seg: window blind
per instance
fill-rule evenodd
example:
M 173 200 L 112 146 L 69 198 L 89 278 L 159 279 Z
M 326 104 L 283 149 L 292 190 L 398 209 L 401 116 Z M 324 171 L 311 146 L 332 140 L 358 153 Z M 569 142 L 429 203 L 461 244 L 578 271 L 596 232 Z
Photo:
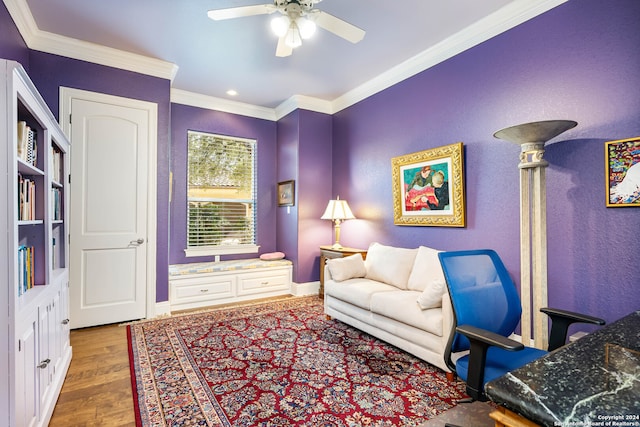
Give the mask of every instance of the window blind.
M 191 131 L 188 131 L 188 175 L 187 244 L 188 248 L 251 245 L 256 245 L 256 215 L 257 181 L 256 166 L 257 162 L 256 141 Z

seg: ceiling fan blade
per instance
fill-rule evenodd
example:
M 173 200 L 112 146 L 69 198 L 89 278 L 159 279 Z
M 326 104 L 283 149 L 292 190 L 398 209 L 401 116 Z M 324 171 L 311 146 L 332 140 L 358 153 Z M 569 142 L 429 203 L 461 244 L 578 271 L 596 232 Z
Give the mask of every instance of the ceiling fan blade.
M 222 20 L 256 15 L 271 14 L 277 10 L 276 6 L 272 4 L 264 4 L 262 5 L 258 5 L 239 7 L 215 10 L 208 11 L 208 17 L 214 20 Z
M 365 31 L 349 23 L 323 11 L 314 11 L 312 18 L 318 26 L 339 36 L 353 43 L 357 43 L 363 39 L 365 34 Z
M 285 36 L 279 38 L 277 47 L 276 52 L 276 56 L 281 57 L 286 57 L 291 55 L 293 51 L 293 48 L 292 48 L 285 43 Z

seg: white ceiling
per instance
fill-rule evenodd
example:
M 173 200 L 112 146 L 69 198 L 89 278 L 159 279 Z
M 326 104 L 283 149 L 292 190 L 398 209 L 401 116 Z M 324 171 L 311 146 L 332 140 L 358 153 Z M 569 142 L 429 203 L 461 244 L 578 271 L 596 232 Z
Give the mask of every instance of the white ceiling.
M 209 20 L 207 10 L 267 3 L 271 0 L 118 0 L 98 1 L 76 0 L 3 0 L 30 48 L 172 79 L 172 98 L 205 97 L 225 102 L 247 104 L 261 108 L 274 109 L 293 99 L 314 103 L 321 110 L 335 111 L 345 107 L 554 7 L 567 0 L 412 0 L 394 1 L 372 0 L 324 0 L 316 7 L 366 30 L 365 38 L 359 44 L 353 44 L 321 29 L 288 57 L 275 57 L 277 38 L 269 30 L 270 16 L 266 15 L 219 21 Z M 234 88 L 239 94 L 232 98 L 225 93 Z

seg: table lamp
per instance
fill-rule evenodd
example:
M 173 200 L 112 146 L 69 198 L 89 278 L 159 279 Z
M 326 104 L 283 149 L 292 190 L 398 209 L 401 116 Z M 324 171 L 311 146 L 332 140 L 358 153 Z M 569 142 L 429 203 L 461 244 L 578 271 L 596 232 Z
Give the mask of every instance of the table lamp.
M 339 249 L 343 246 L 339 243 L 340 235 L 340 225 L 342 221 L 349 219 L 356 219 L 347 203 L 346 200 L 340 200 L 338 195 L 337 200 L 330 200 L 324 213 L 320 218 L 334 221 L 335 237 L 335 242 L 332 247 L 335 249 Z

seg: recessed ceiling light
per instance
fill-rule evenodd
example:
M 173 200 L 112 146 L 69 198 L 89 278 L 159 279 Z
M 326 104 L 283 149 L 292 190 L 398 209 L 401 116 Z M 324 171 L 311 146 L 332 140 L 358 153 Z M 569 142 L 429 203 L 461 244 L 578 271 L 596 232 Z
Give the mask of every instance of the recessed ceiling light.
M 226 92 L 228 96 L 234 96 L 238 95 L 238 92 L 235 90 L 231 89 Z

